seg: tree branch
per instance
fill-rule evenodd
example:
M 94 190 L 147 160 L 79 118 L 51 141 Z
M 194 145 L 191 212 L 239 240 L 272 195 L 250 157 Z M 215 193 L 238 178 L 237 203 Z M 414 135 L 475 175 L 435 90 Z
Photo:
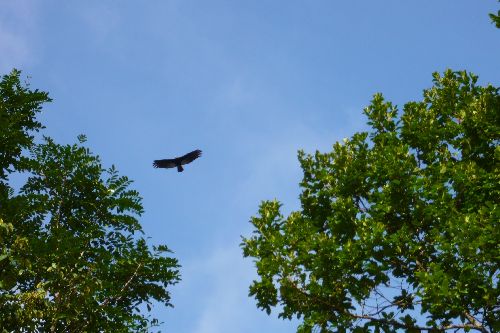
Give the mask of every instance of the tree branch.
M 483 333 L 489 333 L 486 329 L 476 318 L 472 316 L 469 312 L 465 311 L 464 314 L 471 324 Z
M 352 313 L 345 309 L 337 307 L 337 306 L 322 298 L 312 295 L 306 291 L 297 286 L 293 280 L 288 279 L 292 287 L 305 297 L 311 299 L 315 302 L 321 303 L 329 307 L 334 311 L 340 314 L 356 319 L 361 319 L 393 326 L 394 328 L 409 329 L 432 332 L 437 330 L 441 331 L 455 329 L 470 329 L 479 331 L 483 333 L 491 333 L 486 328 L 479 323 L 476 319 L 466 312 L 465 315 L 471 323 L 469 324 L 453 324 L 436 327 L 432 327 L 413 325 L 409 325 L 394 319 L 381 318 L 366 314 L 360 314 Z
M 116 297 L 110 297 L 105 299 L 101 306 L 105 306 L 114 300 L 114 301 L 118 301 L 123 297 L 123 293 L 128 286 L 137 275 L 138 272 L 141 267 L 142 267 L 143 263 L 139 263 L 133 274 L 126 282 L 121 289 L 118 294 L 119 296 L 115 298 Z

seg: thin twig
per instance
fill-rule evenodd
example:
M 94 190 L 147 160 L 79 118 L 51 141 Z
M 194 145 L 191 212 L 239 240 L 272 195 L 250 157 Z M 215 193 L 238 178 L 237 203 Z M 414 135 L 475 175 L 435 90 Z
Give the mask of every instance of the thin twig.
M 119 292 L 119 296 L 117 298 L 111 297 L 107 298 L 102 304 L 102 306 L 106 306 L 107 304 L 113 300 L 118 301 L 123 297 L 123 293 L 128 286 L 137 275 L 138 272 L 141 267 L 142 267 L 143 263 L 139 263 L 133 274 L 123 286 Z
M 454 324 L 437 327 L 429 327 L 413 325 L 408 325 L 394 319 L 378 318 L 370 315 L 358 314 L 352 313 L 345 309 L 340 308 L 333 304 L 319 297 L 316 297 L 303 290 L 292 281 L 290 281 L 293 288 L 297 290 L 301 294 L 307 298 L 312 298 L 313 301 L 321 303 L 329 307 L 334 311 L 339 313 L 339 314 L 348 316 L 354 319 L 362 319 L 391 325 L 396 328 L 409 329 L 415 329 L 421 331 L 435 331 L 436 329 L 441 331 L 453 329 L 470 329 L 477 330 L 483 333 L 489 333 L 487 329 L 480 325 L 470 314 L 466 313 L 465 314 L 470 316 L 471 324 Z

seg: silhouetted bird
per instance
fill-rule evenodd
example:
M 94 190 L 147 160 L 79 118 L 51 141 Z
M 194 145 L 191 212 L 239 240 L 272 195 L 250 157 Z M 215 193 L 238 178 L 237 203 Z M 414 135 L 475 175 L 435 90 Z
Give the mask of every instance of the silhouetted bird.
M 196 150 L 179 157 L 177 157 L 173 159 L 169 159 L 155 160 L 152 165 L 156 168 L 170 168 L 177 167 L 178 172 L 182 172 L 184 170 L 182 166 L 183 165 L 190 163 L 194 160 L 201 156 L 202 151 L 200 150 Z

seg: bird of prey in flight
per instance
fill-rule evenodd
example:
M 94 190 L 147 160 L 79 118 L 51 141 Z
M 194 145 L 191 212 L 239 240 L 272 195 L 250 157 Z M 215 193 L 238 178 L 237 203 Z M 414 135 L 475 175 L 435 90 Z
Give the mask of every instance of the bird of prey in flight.
M 182 156 L 171 159 L 154 160 L 153 165 L 156 168 L 172 168 L 177 167 L 177 172 L 181 172 L 184 170 L 182 166 L 183 165 L 190 163 L 194 160 L 201 156 L 202 151 L 200 150 L 195 150 Z

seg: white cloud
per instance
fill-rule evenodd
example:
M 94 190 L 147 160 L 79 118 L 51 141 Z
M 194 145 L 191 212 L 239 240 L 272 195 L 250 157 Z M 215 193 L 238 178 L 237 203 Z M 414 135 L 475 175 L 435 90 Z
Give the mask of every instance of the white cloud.
M 121 19 L 117 9 L 111 7 L 109 4 L 97 2 L 91 4 L 86 2 L 85 5 L 78 8 L 78 12 L 88 30 L 92 35 L 95 41 L 100 42 L 104 42 L 111 34 L 115 32 L 119 26 Z
M 183 275 L 182 288 L 188 288 L 190 295 L 200 295 L 196 300 L 198 309 L 193 314 L 194 321 L 190 328 L 184 328 L 187 333 L 272 332 L 295 332 L 297 322 L 284 321 L 277 318 L 277 310 L 270 317 L 256 307 L 254 298 L 248 296 L 248 289 L 252 280 L 257 277 L 251 259 L 244 259 L 238 244 L 240 240 L 233 235 L 237 233 L 248 236 L 249 224 L 243 222 L 250 217 L 245 215 L 236 225 L 228 226 L 225 236 L 215 237 L 214 242 L 222 245 L 208 253 L 201 253 L 197 260 L 183 260 Z M 269 133 L 267 137 L 252 138 L 251 149 L 252 159 L 248 169 L 251 173 L 242 179 L 235 193 L 234 201 L 230 205 L 234 211 L 247 211 L 250 206 L 254 208 L 261 199 L 272 199 L 274 195 L 285 203 L 285 214 L 290 208 L 296 209 L 299 190 L 298 183 L 302 176 L 300 167 L 296 157 L 298 149 L 302 148 L 311 153 L 316 149 L 327 150 L 336 136 L 316 131 L 304 125 L 292 121 L 278 133 Z
M 244 305 L 249 303 L 246 294 L 250 279 L 249 278 L 252 274 L 248 267 L 249 265 L 243 261 L 241 254 L 238 248 L 216 249 L 209 258 L 200 263 L 196 264 L 196 270 L 199 275 L 204 276 L 204 281 L 211 285 L 205 298 L 204 308 L 195 326 L 193 333 L 211 333 L 234 332 L 241 332 L 245 321 L 246 313 Z
M 0 58 L 0 71 L 4 74 L 9 71 L 13 68 L 20 68 L 27 60 L 29 56 L 29 49 L 26 41 L 19 35 L 12 31 L 10 31 L 1 25 L 0 26 L 0 54 L 3 54 Z
M 236 202 L 257 204 L 261 200 L 272 199 L 276 198 L 285 204 L 285 212 L 298 207 L 299 183 L 302 178 L 302 171 L 297 156 L 298 150 L 303 150 L 307 153 L 313 153 L 317 150 L 328 152 L 335 141 L 341 139 L 335 131 L 323 131 L 309 127 L 301 123 L 295 122 L 289 122 L 274 135 L 261 138 L 262 142 L 254 138 L 252 144 L 257 148 L 252 151 L 252 164 L 249 168 L 250 172 L 241 184 Z
M 184 267 L 185 275 L 195 277 L 196 281 L 182 281 L 188 284 L 195 282 L 203 285 L 204 295 L 197 301 L 202 303 L 202 310 L 192 317 L 196 318 L 190 333 L 223 333 L 268 331 L 268 329 L 281 329 L 292 332 L 294 323 L 277 319 L 273 316 L 269 317 L 256 308 L 254 299 L 248 297 L 248 288 L 255 274 L 250 260 L 242 258 L 241 249 L 235 244 L 224 248 L 218 248 L 199 261 L 186 263 Z
M 247 104 L 255 101 L 255 92 L 251 92 L 251 86 L 241 77 L 237 77 L 223 85 L 217 97 L 219 103 L 230 107 L 239 106 L 243 106 Z
M 0 12 L 0 71 L 3 74 L 9 72 L 13 68 L 17 68 L 22 69 L 30 65 L 36 60 L 33 54 L 33 47 L 36 42 L 35 30 L 37 14 L 36 6 L 33 1 L 27 0 L 12 1 L 4 0 L 0 0 L 0 6 L 2 9 Z

